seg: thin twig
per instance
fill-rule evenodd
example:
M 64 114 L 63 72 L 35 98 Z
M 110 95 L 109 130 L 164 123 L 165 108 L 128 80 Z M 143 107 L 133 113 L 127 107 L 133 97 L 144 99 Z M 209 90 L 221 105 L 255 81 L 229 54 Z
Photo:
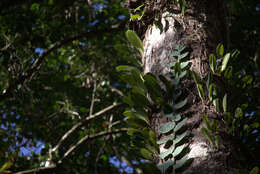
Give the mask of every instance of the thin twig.
M 84 125 L 84 123 L 97 117 L 117 107 L 123 104 L 119 103 L 119 104 L 113 105 L 111 105 L 104 109 L 96 113 L 95 114 L 85 118 L 85 119 L 81 121 L 76 124 L 68 131 L 64 134 L 57 144 L 52 150 L 52 152 L 56 151 L 62 144 L 71 134 L 77 130 L 82 126 Z
M 96 80 L 94 80 L 94 88 L 92 93 L 92 97 L 90 109 L 89 116 L 91 116 L 93 112 L 95 100 L 96 86 Z
M 15 173 L 13 174 L 23 174 L 36 173 L 41 172 L 47 170 L 56 168 L 56 165 L 52 165 L 52 166 L 45 167 L 41 167 L 33 169 L 22 171 Z
M 100 132 L 96 134 L 92 135 L 87 135 L 85 136 L 81 139 L 74 145 L 70 148 L 66 152 L 63 156 L 60 162 L 61 162 L 65 159 L 78 147 L 86 141 L 89 140 L 98 138 L 104 136 L 114 134 L 125 132 L 129 129 L 127 128 L 120 128 L 122 129 L 117 129 L 110 131 L 106 131 Z

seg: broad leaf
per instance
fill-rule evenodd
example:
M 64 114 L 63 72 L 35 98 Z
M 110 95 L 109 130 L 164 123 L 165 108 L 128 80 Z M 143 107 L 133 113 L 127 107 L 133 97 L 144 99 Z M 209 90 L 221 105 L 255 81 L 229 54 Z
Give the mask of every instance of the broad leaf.
M 147 150 L 148 149 L 142 148 L 141 148 L 140 152 L 141 154 L 145 159 L 152 160 L 152 153 Z
M 186 99 L 178 103 L 173 105 L 173 108 L 176 109 L 176 110 L 181 108 L 186 105 L 187 101 L 187 97 Z
M 179 131 L 185 124 L 187 120 L 187 118 L 184 119 L 175 126 L 174 131 L 175 132 Z
M 230 57 L 230 53 L 227 53 L 224 57 L 224 58 L 222 62 L 221 68 L 221 72 L 223 72 L 226 68 Z
M 162 133 L 167 133 L 172 130 L 174 129 L 175 125 L 175 123 L 173 122 L 168 122 L 163 124 L 162 124 L 159 129 L 159 132 Z
M 216 47 L 216 52 L 218 57 L 222 57 L 224 53 L 224 48 L 223 44 L 218 44 L 217 49 Z
M 179 155 L 183 150 L 185 148 L 185 144 L 182 145 L 177 147 L 176 148 L 173 153 L 173 155 L 172 153 L 173 157 L 175 157 Z
M 142 42 L 138 35 L 134 32 L 136 31 L 131 30 L 127 30 L 126 32 L 126 36 L 129 42 L 140 51 L 141 54 L 143 55 L 144 50 Z
M 163 144 L 169 141 L 174 139 L 176 137 L 174 135 L 170 135 L 166 137 L 164 137 L 158 141 L 157 140 L 157 144 Z
M 160 153 L 159 157 L 162 159 L 163 159 L 170 155 L 171 153 L 172 155 L 172 153 L 175 148 L 173 145 L 172 147 L 161 153 Z

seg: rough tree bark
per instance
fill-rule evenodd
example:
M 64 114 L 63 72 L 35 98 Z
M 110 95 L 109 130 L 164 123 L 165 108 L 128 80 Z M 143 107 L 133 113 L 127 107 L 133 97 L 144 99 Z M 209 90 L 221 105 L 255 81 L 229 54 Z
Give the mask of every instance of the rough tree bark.
M 171 52 L 176 45 L 184 45 L 190 50 L 190 59 L 192 63 L 191 69 L 199 74 L 203 80 L 209 70 L 208 65 L 208 60 L 209 54 L 214 52 L 218 44 L 223 42 L 226 47 L 228 34 L 226 21 L 227 17 L 227 10 L 224 0 L 216 0 L 212 1 L 206 0 L 193 0 L 189 1 L 189 7 L 184 16 L 180 12 L 179 8 L 173 4 L 173 0 L 162 0 L 152 1 L 146 0 L 145 14 L 140 21 L 133 22 L 133 27 L 143 39 L 144 49 L 144 55 L 142 59 L 144 71 L 144 73 L 151 72 L 157 75 L 169 73 L 168 64 L 174 61 L 170 56 Z M 221 137 L 223 140 L 220 145 L 220 149 L 214 153 L 210 151 L 210 146 L 200 131 L 203 125 L 202 118 L 202 113 L 205 113 L 221 120 L 221 114 L 214 111 L 211 106 L 200 101 L 194 83 L 187 85 L 189 100 L 189 107 L 184 111 L 182 115 L 189 118 L 186 124 L 190 130 L 192 135 L 189 146 L 190 149 L 189 156 L 195 158 L 186 173 L 195 174 L 221 174 L 234 173 L 234 169 L 240 166 L 239 160 L 234 144 L 225 134 Z M 154 129 L 158 136 L 158 123 L 167 121 L 161 116 L 157 116 L 152 119 Z M 133 8 L 145 2 L 135 0 L 127 2 Z M 159 28 L 153 25 L 155 18 L 159 19 L 162 25 Z

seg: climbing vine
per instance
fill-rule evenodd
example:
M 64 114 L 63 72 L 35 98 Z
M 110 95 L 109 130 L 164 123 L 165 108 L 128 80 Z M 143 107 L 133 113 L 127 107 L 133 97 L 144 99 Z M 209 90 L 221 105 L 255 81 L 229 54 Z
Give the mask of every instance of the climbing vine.
M 188 134 L 188 132 L 183 129 L 187 118 L 182 118 L 180 111 L 187 103 L 187 99 L 182 99 L 181 82 L 187 74 L 189 68 L 190 62 L 186 60 L 188 56 L 189 52 L 184 52 L 185 46 L 177 45 L 171 55 L 176 61 L 169 65 L 172 71 L 168 75 L 168 77 L 161 75 L 157 77 L 151 73 L 143 74 L 141 66 L 137 60 L 135 66 L 123 65 L 118 66 L 117 69 L 121 73 L 121 79 L 129 85 L 130 92 L 123 98 L 124 102 L 128 104 L 129 107 L 125 110 L 124 114 L 126 117 L 126 123 L 132 127 L 128 132 L 129 135 L 143 137 L 142 146 L 140 149 L 140 154 L 145 158 L 151 160 L 158 155 L 162 162 L 157 166 L 164 174 L 168 168 L 171 167 L 173 171 L 183 166 L 187 160 L 187 156 L 183 156 L 183 152 L 186 146 L 183 141 Z M 156 135 L 151 127 L 151 118 L 157 115 L 154 113 L 162 113 L 169 121 L 159 126 L 159 133 L 164 137 L 157 141 Z M 129 30 L 125 33 L 128 39 L 137 50 L 139 50 L 140 54 L 143 54 L 143 47 L 141 41 L 134 31 Z M 163 152 L 159 152 L 159 145 L 165 149 Z

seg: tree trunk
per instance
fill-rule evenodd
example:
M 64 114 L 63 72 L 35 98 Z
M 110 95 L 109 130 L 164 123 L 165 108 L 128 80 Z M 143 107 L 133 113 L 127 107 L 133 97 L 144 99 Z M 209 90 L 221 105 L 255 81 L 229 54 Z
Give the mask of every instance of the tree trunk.
M 173 49 L 177 45 L 185 45 L 190 52 L 190 59 L 192 63 L 191 70 L 196 71 L 203 80 L 209 70 L 208 63 L 209 54 L 214 52 L 218 44 L 223 42 L 226 47 L 228 34 L 226 19 L 228 18 L 224 0 L 216 0 L 212 1 L 206 0 L 195 0 L 189 1 L 189 5 L 184 17 L 180 12 L 179 7 L 173 4 L 173 0 L 164 0 L 150 1 L 146 0 L 145 14 L 136 26 L 140 28 L 134 28 L 139 34 L 143 35 L 144 53 L 142 60 L 143 63 L 144 73 L 151 72 L 158 76 L 162 74 L 165 75 L 169 72 L 168 64 L 174 61 L 170 55 Z M 190 139 L 189 148 L 190 148 L 189 157 L 194 159 L 186 172 L 192 174 L 221 174 L 234 173 L 234 169 L 239 167 L 238 158 L 234 157 L 238 154 L 234 151 L 234 147 L 230 139 L 226 135 L 221 137 L 223 141 L 220 142 L 220 147 L 217 151 L 213 152 L 207 140 L 202 134 L 200 130 L 203 127 L 202 116 L 203 112 L 221 121 L 221 114 L 214 111 L 211 105 L 201 102 L 195 84 L 191 83 L 187 88 L 189 101 L 188 106 L 182 113 L 182 117 L 188 117 L 187 126 L 192 135 Z M 158 127 L 158 123 L 167 121 L 162 115 L 157 117 L 153 117 L 152 126 L 159 138 Z M 151 19 L 157 18 L 157 26 L 153 25 L 156 21 Z M 139 1 L 133 1 L 136 3 Z

